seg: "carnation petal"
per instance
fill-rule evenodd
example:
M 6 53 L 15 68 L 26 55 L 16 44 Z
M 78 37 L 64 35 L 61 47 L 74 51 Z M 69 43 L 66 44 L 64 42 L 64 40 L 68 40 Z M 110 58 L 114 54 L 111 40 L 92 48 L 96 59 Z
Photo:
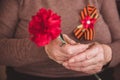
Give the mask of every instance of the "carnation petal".
M 41 8 L 37 13 L 37 14 L 32 17 L 32 19 L 29 24 L 29 29 L 28 27 L 29 31 L 29 32 L 31 36 L 31 40 L 36 44 L 39 46 L 43 46 L 47 44 L 49 44 L 50 41 L 56 38 L 60 35 L 61 31 L 60 26 L 61 28 L 61 20 L 60 16 L 55 13 L 51 10 L 46 10 L 45 8 Z

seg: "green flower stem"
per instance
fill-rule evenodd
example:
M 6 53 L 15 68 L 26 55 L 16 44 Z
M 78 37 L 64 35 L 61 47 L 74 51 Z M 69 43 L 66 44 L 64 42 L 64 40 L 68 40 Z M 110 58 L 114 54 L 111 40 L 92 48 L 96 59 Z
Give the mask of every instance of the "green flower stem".
M 93 75 L 98 79 L 96 80 L 103 80 L 96 74 Z
M 61 43 L 66 44 L 66 41 L 64 39 L 62 34 L 60 34 L 59 39 L 63 42 Z

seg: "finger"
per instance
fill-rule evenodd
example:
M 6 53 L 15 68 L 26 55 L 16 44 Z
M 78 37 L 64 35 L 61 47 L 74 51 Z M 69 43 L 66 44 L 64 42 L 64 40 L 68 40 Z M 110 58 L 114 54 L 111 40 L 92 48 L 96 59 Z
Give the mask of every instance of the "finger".
M 61 64 L 69 58 L 66 57 L 62 57 L 61 59 L 61 56 L 57 56 L 57 57 L 53 55 L 54 56 L 48 55 L 49 58 L 60 64 Z
M 64 61 L 68 60 L 69 56 L 62 54 L 60 55 L 54 55 L 56 60 L 63 61 Z M 59 54 L 59 53 L 58 52 L 58 54 Z
M 65 41 L 69 44 L 74 44 L 72 45 L 76 44 L 76 42 L 70 38 L 65 34 L 63 34 L 63 37 Z
M 62 51 L 68 54 L 75 55 L 79 53 L 83 52 L 89 48 L 89 44 L 82 44 L 78 43 L 75 45 L 70 45 L 68 44 L 61 48 L 65 51 Z
M 66 61 L 70 56 L 70 55 L 59 52 L 61 51 L 55 50 L 53 51 L 55 52 L 50 52 L 49 48 L 48 50 L 47 47 L 45 47 L 45 50 L 48 55 L 49 58 L 52 59 L 57 62 L 58 61 Z
M 75 71 L 79 71 L 89 74 L 94 74 L 100 72 L 102 70 L 102 66 L 100 65 L 90 65 L 92 66 L 84 67 L 70 67 L 68 68 Z
M 102 65 L 96 64 L 98 65 L 92 65 L 87 67 L 81 68 L 81 71 L 89 74 L 94 74 L 100 72 L 102 69 Z
M 86 51 L 79 54 L 73 57 L 69 60 L 69 63 L 78 62 L 84 61 L 85 60 L 90 59 L 96 56 L 98 52 L 98 48 L 96 47 L 92 47 L 94 48 L 91 48 L 87 50 Z
M 69 63 L 63 62 L 62 64 L 65 68 L 70 69 L 69 65 L 67 64 Z
M 79 67 L 77 66 L 82 67 L 86 67 L 97 64 L 103 64 L 104 57 L 102 55 L 99 55 L 95 56 L 95 57 L 88 60 L 87 60 L 80 62 L 69 63 L 68 62 L 69 66 L 74 67 Z

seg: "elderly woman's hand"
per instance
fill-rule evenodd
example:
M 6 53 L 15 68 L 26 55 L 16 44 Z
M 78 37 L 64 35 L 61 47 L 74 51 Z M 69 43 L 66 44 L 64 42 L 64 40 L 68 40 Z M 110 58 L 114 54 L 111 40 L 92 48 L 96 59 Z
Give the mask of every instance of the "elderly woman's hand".
M 90 46 L 88 45 L 83 45 L 79 43 L 77 43 L 71 39 L 66 35 L 63 35 L 64 38 L 67 43 L 68 44 L 66 44 L 61 47 L 62 42 L 60 41 L 62 40 L 58 39 L 51 41 L 51 43 L 45 46 L 45 50 L 48 55 L 49 58 L 61 64 L 62 63 L 69 59 L 70 58 L 74 55 L 84 51 Z
M 72 57 L 72 58 L 67 61 L 63 63 L 63 67 L 64 66 L 68 69 L 74 70 L 75 71 L 79 71 L 89 74 L 94 74 L 100 72 L 104 65 L 106 65 L 109 61 L 110 63 L 110 61 L 112 57 L 112 52 L 110 47 L 106 45 L 102 44 L 101 44 L 96 43 L 87 50 L 83 52 L 78 54 L 78 55 Z

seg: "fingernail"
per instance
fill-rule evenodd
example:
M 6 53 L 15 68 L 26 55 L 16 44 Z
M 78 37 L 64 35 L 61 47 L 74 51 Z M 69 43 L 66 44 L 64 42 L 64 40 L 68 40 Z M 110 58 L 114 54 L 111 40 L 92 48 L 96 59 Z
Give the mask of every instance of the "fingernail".
M 75 41 L 71 41 L 71 43 L 76 44 L 76 42 Z
M 67 66 L 69 64 L 65 62 L 64 64 L 63 62 L 63 66 Z
M 74 59 L 70 59 L 69 62 L 70 63 L 76 62 L 75 61 Z

